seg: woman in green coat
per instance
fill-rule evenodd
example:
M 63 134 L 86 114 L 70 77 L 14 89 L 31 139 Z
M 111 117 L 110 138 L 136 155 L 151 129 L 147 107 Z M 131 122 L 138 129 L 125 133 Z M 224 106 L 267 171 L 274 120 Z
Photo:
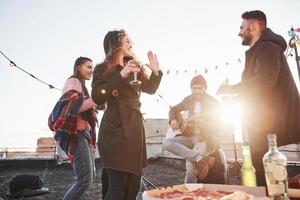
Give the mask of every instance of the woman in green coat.
M 104 62 L 95 67 L 92 84 L 92 99 L 99 105 L 105 104 L 106 108 L 103 115 L 99 131 L 98 144 L 100 154 L 103 164 L 105 173 L 108 179 L 108 185 L 104 199 L 126 199 L 130 200 L 135 199 L 139 191 L 141 178 L 142 168 L 146 166 L 147 158 L 146 153 L 145 134 L 142 114 L 140 110 L 141 103 L 139 99 L 141 92 L 145 92 L 149 94 L 154 94 L 159 86 L 162 75 L 162 73 L 159 69 L 159 64 L 155 54 L 149 50 L 148 54 L 149 64 L 145 65 L 152 71 L 151 76 L 147 76 L 144 66 L 138 66 L 137 62 L 132 51 L 132 44 L 128 36 L 124 30 L 117 30 L 115 31 L 109 31 L 104 38 L 104 49 L 106 57 Z M 133 85 L 129 82 L 133 80 L 134 71 L 141 82 L 139 85 Z

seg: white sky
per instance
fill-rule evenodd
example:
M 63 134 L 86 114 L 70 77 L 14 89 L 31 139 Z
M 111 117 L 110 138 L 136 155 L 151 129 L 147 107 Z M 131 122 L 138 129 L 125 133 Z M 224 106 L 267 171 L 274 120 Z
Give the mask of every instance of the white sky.
M 158 92 L 172 105 L 176 104 L 186 95 L 190 94 L 189 85 L 190 80 L 194 75 L 195 69 L 202 74 L 207 67 L 208 71 L 206 75 L 209 86 L 208 92 L 214 95 L 219 84 L 228 76 L 230 84 L 239 81 L 244 62 L 244 52 L 247 48 L 241 46 L 241 39 L 237 36 L 241 22 L 240 14 L 247 10 L 260 9 L 266 13 L 268 20 L 268 25 L 273 31 L 282 35 L 287 41 L 289 37 L 287 33 L 291 26 L 300 27 L 300 0 L 254 0 L 250 1 L 238 0 L 219 1 L 215 0 L 204 1 L 196 0 L 179 1 L 175 0 L 128 1 L 114 0 L 107 1 L 97 0 L 93 1 L 29 0 L 0 0 L 0 49 L 19 66 L 41 79 L 61 89 L 65 81 L 72 73 L 73 63 L 78 56 L 86 56 L 92 58 L 95 64 L 100 63 L 104 57 L 102 42 L 107 31 L 122 28 L 126 30 L 134 43 L 134 51 L 142 61 L 147 62 L 146 52 L 150 49 L 157 53 L 162 70 L 171 70 L 169 75 L 165 74 Z M 50 112 L 60 95 L 60 91 L 50 90 L 44 85 L 17 69 L 10 67 L 8 61 L 0 54 L 0 89 L 1 93 L 0 104 L 0 147 L 20 147 L 35 146 L 37 137 L 53 136 L 47 126 L 47 119 Z M 168 106 L 156 95 L 142 95 L 142 112 L 146 113 L 144 118 L 167 118 Z M 294 56 L 288 59 L 293 72 L 297 72 Z M 179 70 L 179 75 L 175 74 L 175 70 Z M 243 63 L 238 63 L 238 57 Z M 219 70 L 214 70 L 217 65 Z M 88 87 L 92 82 L 87 82 Z M 298 77 L 295 75 L 298 84 Z

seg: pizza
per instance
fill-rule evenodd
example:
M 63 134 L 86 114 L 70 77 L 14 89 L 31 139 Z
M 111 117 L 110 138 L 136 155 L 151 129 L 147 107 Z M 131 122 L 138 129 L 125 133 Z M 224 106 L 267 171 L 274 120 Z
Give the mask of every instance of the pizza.
M 248 194 L 248 193 L 241 191 L 233 191 L 213 190 L 209 190 L 202 187 L 197 184 L 184 184 L 180 185 L 177 185 L 170 187 L 159 189 L 155 189 L 147 191 L 147 195 L 143 195 L 143 200 L 159 200 L 163 199 L 168 200 L 253 200 L 254 196 Z

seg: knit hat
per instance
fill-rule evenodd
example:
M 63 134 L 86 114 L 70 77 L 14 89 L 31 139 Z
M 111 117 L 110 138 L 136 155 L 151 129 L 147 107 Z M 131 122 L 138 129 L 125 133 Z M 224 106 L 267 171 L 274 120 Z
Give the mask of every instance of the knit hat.
M 194 77 L 193 78 L 191 81 L 190 87 L 192 88 L 193 85 L 200 85 L 204 86 L 207 90 L 207 83 L 205 79 L 202 75 L 198 75 Z

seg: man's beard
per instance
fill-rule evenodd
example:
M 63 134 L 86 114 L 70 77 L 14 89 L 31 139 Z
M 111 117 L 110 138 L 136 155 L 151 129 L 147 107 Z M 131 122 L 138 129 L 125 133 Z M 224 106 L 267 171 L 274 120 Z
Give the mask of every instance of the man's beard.
M 193 94 L 193 95 L 196 101 L 197 100 L 198 101 L 202 98 L 203 94 L 199 93 L 195 93 L 197 94 Z
M 249 37 L 244 37 L 242 41 L 242 45 L 246 46 L 250 45 L 251 42 L 251 38 Z
M 247 46 L 251 44 L 252 36 L 250 34 L 250 30 L 248 27 L 247 30 L 243 35 L 242 40 L 242 45 Z

